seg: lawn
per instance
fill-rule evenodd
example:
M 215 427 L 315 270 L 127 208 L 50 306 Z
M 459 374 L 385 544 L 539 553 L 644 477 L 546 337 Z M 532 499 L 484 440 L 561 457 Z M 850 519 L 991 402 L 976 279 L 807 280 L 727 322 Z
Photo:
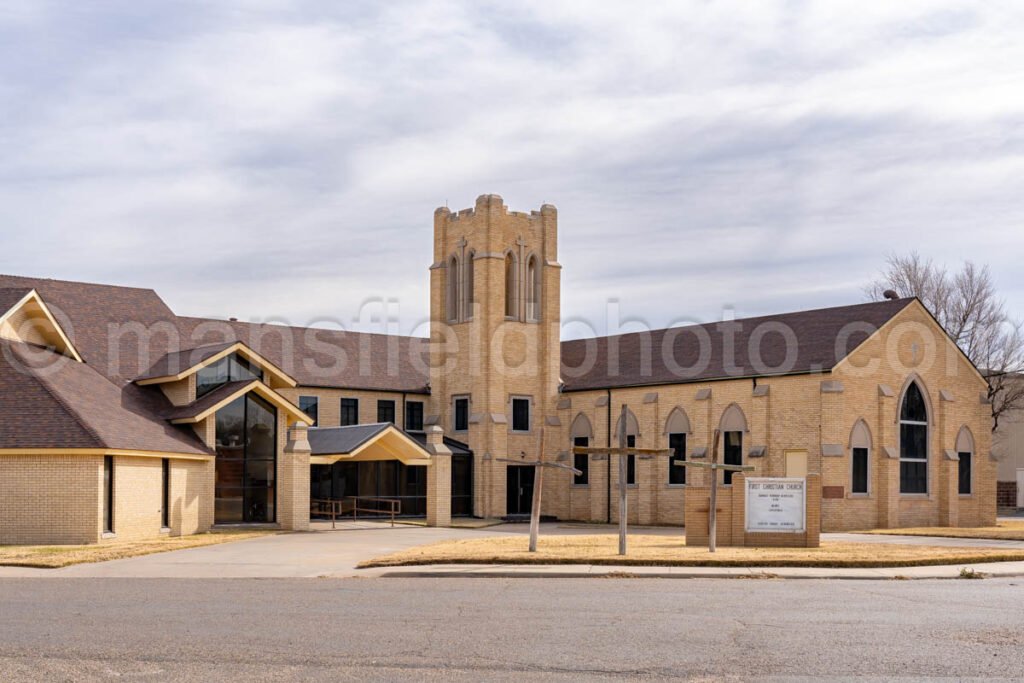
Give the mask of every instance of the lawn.
M 998 540 L 1009 540 L 1024 541 L 1024 521 L 999 522 L 996 526 L 967 528 L 953 527 L 927 527 L 896 529 L 878 529 L 856 533 L 882 535 L 922 536 Z
M 529 553 L 527 536 L 509 536 L 449 541 L 426 545 L 379 557 L 360 564 L 360 568 L 442 564 L 575 564 L 657 566 L 859 567 L 899 567 L 1024 560 L 1024 549 L 982 548 L 964 548 L 823 542 L 820 548 L 721 548 L 713 555 L 705 547 L 686 547 L 680 538 L 643 535 L 630 536 L 629 553 L 625 557 L 617 555 L 617 535 L 608 535 L 551 536 L 539 538 L 538 553 Z
M 271 530 L 248 530 L 244 531 L 226 530 L 188 536 L 169 537 L 133 542 L 95 544 L 91 545 L 55 545 L 45 546 L 11 545 L 0 546 L 0 566 L 13 566 L 43 568 L 58 568 L 77 564 L 107 561 L 183 549 L 207 546 L 249 539 L 279 533 Z

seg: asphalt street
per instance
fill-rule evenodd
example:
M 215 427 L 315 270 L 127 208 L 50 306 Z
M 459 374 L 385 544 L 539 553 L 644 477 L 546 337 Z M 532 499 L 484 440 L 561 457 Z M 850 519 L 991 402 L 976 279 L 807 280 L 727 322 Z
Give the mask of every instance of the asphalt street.
M 905 679 L 1024 678 L 1024 579 L 947 580 L 943 581 L 536 579 L 135 579 L 47 578 L 0 580 L 0 681 L 106 680 L 125 677 L 134 680 L 588 680 L 616 677 L 645 679 L 692 677 L 707 680 Z

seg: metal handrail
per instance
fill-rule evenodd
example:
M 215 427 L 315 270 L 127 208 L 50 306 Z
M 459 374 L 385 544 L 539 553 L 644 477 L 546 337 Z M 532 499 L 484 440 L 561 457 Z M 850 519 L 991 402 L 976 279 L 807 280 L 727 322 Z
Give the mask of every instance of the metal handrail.
M 394 527 L 396 517 L 401 514 L 401 501 L 396 499 L 372 497 L 361 497 L 357 496 L 340 499 L 311 499 L 311 514 L 330 514 L 332 525 L 332 530 L 336 528 L 336 517 L 351 513 L 353 520 L 357 520 L 359 512 L 374 514 L 386 513 L 390 515 L 391 526 Z M 361 502 L 386 504 L 386 507 L 362 507 Z

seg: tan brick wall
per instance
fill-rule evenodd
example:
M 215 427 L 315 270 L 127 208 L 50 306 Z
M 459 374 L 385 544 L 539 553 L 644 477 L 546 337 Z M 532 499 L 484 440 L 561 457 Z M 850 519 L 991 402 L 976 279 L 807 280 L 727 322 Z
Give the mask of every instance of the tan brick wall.
M 318 427 L 335 427 L 340 425 L 340 407 L 342 398 L 353 398 L 359 400 L 359 424 L 377 423 L 377 400 L 390 400 L 395 402 L 396 426 L 405 429 L 405 418 L 403 406 L 403 394 L 398 392 L 334 389 L 312 387 L 280 388 L 280 394 L 298 406 L 300 396 L 314 396 L 318 398 Z M 429 411 L 429 395 L 419 394 L 405 394 L 406 401 L 418 401 L 424 403 L 424 416 Z
M 101 522 L 102 456 L 70 456 L 0 455 L 0 544 L 85 544 L 98 542 Z
M 785 476 L 785 451 L 806 450 L 808 473 L 820 473 L 822 487 L 843 488 L 841 497 L 821 500 L 821 522 L 823 531 L 841 531 L 885 526 L 898 527 L 955 523 L 961 526 L 991 525 L 995 519 L 995 463 L 990 457 L 990 417 L 979 398 L 985 384 L 956 351 L 945 346 L 946 338 L 921 308 L 912 305 L 893 321 L 905 327 L 886 326 L 831 374 L 759 378 L 756 391 L 751 379 L 613 390 L 610 406 L 613 426 L 624 403 L 634 412 L 640 425 L 637 447 L 668 448 L 665 422 L 674 408 L 684 410 L 691 424 L 686 450 L 710 446 L 712 435 L 727 408 L 735 403 L 748 421 L 743 444 L 745 463 L 756 468 L 748 476 Z M 924 498 L 899 494 L 899 460 L 887 457 L 884 446 L 899 455 L 898 413 L 900 393 L 910 377 L 918 377 L 931 405 L 930 454 L 930 493 Z M 668 486 L 668 465 L 660 458 L 638 461 L 638 486 L 629 492 L 630 520 L 634 523 L 675 524 L 684 523 L 686 490 Z M 589 487 L 572 487 L 570 475 L 559 473 L 549 479 L 557 485 L 545 491 L 544 512 L 563 518 L 600 521 L 606 520 L 606 461 L 591 455 Z M 607 445 L 608 409 L 605 390 L 563 394 L 557 450 L 571 449 L 570 427 L 577 414 L 587 415 L 595 431 L 591 446 Z M 860 418 L 871 428 L 870 491 L 866 497 L 851 495 L 851 432 Z M 956 461 L 945 461 L 945 452 L 956 448 L 956 435 L 966 425 L 975 437 L 974 492 L 969 496 L 955 495 Z M 691 469 L 686 476 L 690 486 L 707 486 L 707 471 Z M 752 446 L 766 446 L 766 457 L 748 458 Z M 612 520 L 617 519 L 617 489 L 612 490 Z M 824 455 L 823 446 L 840 448 L 840 455 Z M 894 397 L 881 395 L 879 384 L 892 388 Z M 617 483 L 617 462 L 612 458 L 612 486 Z M 823 383 L 839 383 L 839 387 L 823 388 Z M 870 372 L 857 371 L 871 362 Z

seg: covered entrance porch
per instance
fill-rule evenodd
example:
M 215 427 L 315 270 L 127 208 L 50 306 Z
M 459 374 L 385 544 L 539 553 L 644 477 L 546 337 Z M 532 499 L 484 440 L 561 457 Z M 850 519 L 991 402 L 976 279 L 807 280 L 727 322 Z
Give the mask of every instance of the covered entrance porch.
M 472 483 L 472 455 L 454 453 L 445 443 L 440 430 L 428 432 L 421 441 L 388 423 L 331 428 L 315 428 L 308 431 L 311 453 L 310 493 L 312 516 L 382 517 L 426 517 L 429 523 L 446 527 L 452 516 L 472 511 L 472 490 L 468 491 L 468 504 L 464 500 L 466 483 Z

